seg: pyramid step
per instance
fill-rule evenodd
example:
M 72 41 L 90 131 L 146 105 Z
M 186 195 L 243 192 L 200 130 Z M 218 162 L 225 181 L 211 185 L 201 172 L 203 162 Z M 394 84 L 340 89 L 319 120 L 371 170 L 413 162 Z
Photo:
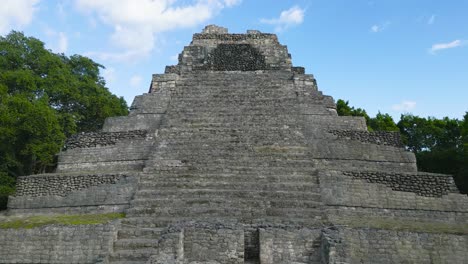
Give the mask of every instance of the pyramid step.
M 312 218 L 321 215 L 321 209 L 317 208 L 309 209 L 311 208 L 303 208 L 299 209 L 295 208 L 238 208 L 218 206 L 207 206 L 203 207 L 199 206 L 195 206 L 190 208 L 144 208 L 142 207 L 132 208 L 127 211 L 127 215 L 131 217 L 136 216 L 159 217 L 173 217 L 177 218 L 182 217 L 195 217 L 199 216 L 208 217 L 206 216 L 215 217 L 231 217 L 235 218 L 239 217 L 243 218 L 247 217 L 250 218 L 254 218 L 270 216 L 287 217 L 302 217 Z
M 254 218 L 255 217 L 234 217 L 230 216 L 226 217 L 216 216 L 205 216 L 201 215 L 196 217 L 192 216 L 188 217 L 183 217 L 181 216 L 176 218 L 172 217 L 129 216 L 121 221 L 122 223 L 138 227 L 147 228 L 166 228 L 171 225 L 178 223 L 187 222 L 230 222 L 234 221 L 252 225 L 280 225 L 303 226 L 320 226 L 322 222 L 321 216 L 318 215 L 312 218 L 308 217 L 267 216 Z
M 255 192 L 260 191 L 291 191 L 314 192 L 319 192 L 319 185 L 314 183 L 271 183 L 259 184 L 255 182 L 238 183 L 224 182 L 188 182 L 184 183 L 179 182 L 169 183 L 161 183 L 143 180 L 139 184 L 139 190 L 157 190 L 159 191 L 177 189 L 189 189 L 193 190 L 202 189 L 227 190 L 239 190 Z
M 300 191 L 261 191 L 239 190 L 224 190 L 202 189 L 169 189 L 159 190 L 151 188 L 146 189 L 140 189 L 135 196 L 136 199 L 155 198 L 175 199 L 177 198 L 181 199 L 188 198 L 211 199 L 219 198 L 232 199 L 283 199 L 314 200 L 318 200 L 322 197 L 319 192 L 314 192 L 308 191 L 304 192 Z
M 118 232 L 117 238 L 120 239 L 129 239 L 133 238 L 148 239 L 153 239 L 157 238 L 164 232 L 164 228 L 144 228 L 130 227 L 123 224 L 119 231 Z
M 114 242 L 114 251 L 125 250 L 134 250 L 148 248 L 152 249 L 157 248 L 159 244 L 159 240 L 157 239 L 148 239 L 138 238 L 134 238 L 132 239 L 118 239 L 118 240 Z
M 158 253 L 158 250 L 154 248 L 140 248 L 138 249 L 137 249 L 118 250 L 110 254 L 109 261 L 110 263 L 114 263 L 116 261 L 127 261 L 123 263 L 129 263 L 129 261 L 144 261 L 146 262 L 150 256 Z
M 276 175 L 268 174 L 242 173 L 244 174 L 236 173 L 224 173 L 209 173 L 203 174 L 195 173 L 191 174 L 185 173 L 178 174 L 172 173 L 173 174 L 166 173 L 156 174 L 145 174 L 141 176 L 141 181 L 162 182 L 187 182 L 197 180 L 195 181 L 234 182 L 246 182 L 254 180 L 259 183 L 265 182 L 272 183 L 285 183 L 302 182 L 313 183 L 318 182 L 318 177 L 315 175 L 304 173 L 293 173 Z
M 237 165 L 230 165 L 218 163 L 213 163 L 208 166 L 200 166 L 196 167 L 192 166 L 191 167 L 185 166 L 176 166 L 170 167 L 170 170 L 166 168 L 162 169 L 156 168 L 147 173 L 151 174 L 172 172 L 170 173 L 195 173 L 199 174 L 204 173 L 256 173 L 260 175 L 265 174 L 265 175 L 274 174 L 282 174 L 305 173 L 316 173 L 317 169 L 312 166 L 308 160 L 309 163 L 301 164 L 294 164 L 299 165 L 293 168 L 287 167 L 287 168 L 282 164 L 277 163 L 261 164 L 256 164 L 260 166 L 250 166 L 235 164 Z M 179 163 L 183 163 L 182 160 L 175 160 Z
M 309 201 L 287 200 L 282 199 L 280 200 L 270 200 L 248 199 L 236 199 L 214 198 L 202 199 L 204 198 L 193 198 L 185 199 L 181 198 L 161 199 L 154 199 L 147 198 L 143 199 L 136 199 L 132 201 L 132 208 L 127 211 L 137 208 L 146 208 L 150 207 L 165 208 L 169 207 L 176 208 L 181 208 L 197 206 L 220 206 L 240 208 L 316 208 L 322 205 L 322 203 L 317 201 Z

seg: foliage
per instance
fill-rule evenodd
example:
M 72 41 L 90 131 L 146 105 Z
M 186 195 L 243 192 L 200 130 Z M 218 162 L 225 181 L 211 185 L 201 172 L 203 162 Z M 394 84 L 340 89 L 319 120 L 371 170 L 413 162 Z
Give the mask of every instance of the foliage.
M 370 118 L 366 112 L 366 111 L 360 108 L 356 108 L 349 106 L 349 101 L 345 101 L 341 99 L 340 98 L 337 102 L 337 112 L 339 116 L 361 116 L 365 118 L 367 123 L 369 119 Z
M 379 112 L 378 113 L 375 118 L 369 118 L 368 125 L 374 131 L 399 131 L 398 127 L 391 116 L 388 114 L 383 114 Z
M 468 193 L 468 111 L 465 115 L 463 120 L 451 119 L 447 117 L 440 119 L 430 117 L 426 118 L 408 114 L 402 116 L 396 125 L 390 114 L 383 114 L 379 112 L 375 117 L 369 117 L 364 109 L 349 106 L 349 101 L 337 100 L 337 111 L 339 115 L 357 116 L 361 116 L 365 117 L 369 131 L 400 131 L 403 142 L 407 149 L 415 154 L 419 171 L 450 174 L 454 175 L 455 181 L 462 193 Z
M 6 209 L 7 202 L 8 196 L 9 195 L 13 194 L 15 189 L 15 182 L 14 178 L 10 177 L 7 173 L 3 172 L 0 171 L 0 210 L 2 210 Z
M 402 115 L 398 125 L 405 144 L 408 149 L 415 153 L 419 170 L 424 171 L 450 174 L 454 175 L 456 183 L 463 193 L 468 193 L 468 144 L 466 144 L 468 137 L 466 130 L 468 123 L 467 113 L 464 120 L 451 119 L 447 117 L 440 119 L 430 117 L 426 118 L 410 115 Z
M 101 66 L 90 59 L 79 55 L 68 57 L 63 54 L 55 54 L 45 48 L 44 43 L 37 39 L 25 36 L 19 32 L 13 31 L 4 37 L 0 37 L 0 183 L 0 200 L 11 192 L 11 188 L 4 184 L 1 179 L 9 177 L 14 181 L 17 176 L 45 172 L 53 165 L 55 156 L 60 150 L 66 137 L 81 131 L 93 131 L 100 128 L 107 116 L 126 115 L 128 111 L 127 106 L 123 98 L 119 98 L 109 92 L 105 85 L 104 79 L 100 75 Z
M 29 229 L 42 226 L 49 225 L 93 225 L 106 223 L 113 220 L 120 219 L 125 217 L 125 213 L 109 213 L 105 214 L 94 214 L 72 215 L 43 215 L 26 217 L 14 218 L 9 217 L 8 220 L 0 221 L 0 229 L 6 229 L 10 228 L 15 229 Z
M 398 131 L 399 129 L 393 119 L 389 114 L 381 114 L 380 112 L 373 118 L 370 117 L 364 109 L 360 108 L 355 108 L 349 105 L 349 101 L 345 101 L 340 98 L 337 102 L 337 112 L 339 116 L 361 116 L 365 118 L 367 125 L 369 131 Z

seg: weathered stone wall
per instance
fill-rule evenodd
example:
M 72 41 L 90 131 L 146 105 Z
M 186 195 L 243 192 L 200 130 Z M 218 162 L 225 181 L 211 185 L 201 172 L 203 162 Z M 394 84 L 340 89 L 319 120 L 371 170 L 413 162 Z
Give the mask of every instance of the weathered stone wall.
M 339 139 L 343 139 L 356 140 L 367 143 L 382 145 L 393 146 L 398 147 L 402 147 L 402 145 L 399 132 L 376 131 L 376 132 L 359 131 L 351 130 L 330 130 L 329 132 L 336 136 Z
M 81 133 L 74 135 L 67 139 L 64 149 L 86 148 L 90 148 L 94 147 L 101 146 L 115 145 L 118 141 L 124 140 L 141 139 L 146 137 L 148 131 L 142 130 L 130 130 L 132 131 L 118 132 L 97 132 Z
M 409 185 L 400 188 L 408 191 L 400 191 L 394 190 L 386 184 L 376 183 L 370 183 L 364 179 L 347 176 L 343 172 L 333 171 L 324 171 L 320 173 L 320 179 L 322 198 L 326 205 L 335 206 L 344 206 L 393 209 L 401 209 L 424 210 L 447 211 L 468 212 L 468 196 L 459 193 L 455 193 L 455 187 L 450 175 L 424 174 L 420 177 L 417 173 L 413 174 L 409 173 L 405 174 L 393 174 L 398 176 L 391 176 L 392 174 L 383 174 L 394 180 L 399 179 Z M 440 177 L 445 183 L 451 191 L 441 197 L 432 197 L 422 196 L 414 192 L 421 192 L 420 190 L 426 183 L 431 184 L 435 177 Z M 432 188 L 435 192 L 441 193 L 444 186 Z M 412 176 L 415 180 L 408 181 Z M 366 175 L 363 173 L 356 175 Z
M 3 263 L 58 263 L 62 264 L 69 263 L 88 263 L 93 264 L 103 259 L 108 255 L 112 247 L 112 242 L 116 235 L 116 223 L 108 223 L 110 224 L 66 226 L 61 226 L 55 225 L 29 229 L 0 229 L 0 262 Z
M 102 131 L 105 132 L 117 132 L 133 130 L 140 130 L 153 131 L 160 127 L 161 121 L 164 115 L 165 114 L 156 114 L 147 113 L 143 114 L 135 114 L 131 116 L 112 117 L 106 118 Z
M 321 229 L 311 229 L 307 228 L 292 230 L 276 228 L 269 228 L 267 229 L 260 229 L 260 259 L 262 264 L 278 264 L 295 263 L 299 264 L 314 263 L 321 263 L 321 254 L 320 250 L 321 238 Z
M 343 175 L 352 177 L 358 179 L 363 179 L 370 183 L 376 183 L 383 184 L 395 191 L 412 192 L 420 196 L 433 197 L 441 197 L 450 193 L 460 194 L 460 193 L 455 184 L 452 176 L 443 174 L 425 173 L 420 172 L 416 174 L 380 172 L 372 171 L 363 171 L 359 172 L 355 171 L 351 172 L 343 172 Z
M 357 141 L 332 139 L 323 134 L 315 133 L 312 138 L 309 138 L 309 144 L 311 155 L 317 168 L 325 170 L 340 170 L 349 171 L 353 170 L 374 171 L 413 172 L 417 171 L 414 154 L 408 152 L 401 148 L 390 146 L 374 144 L 369 144 Z
M 15 195 L 10 197 L 8 206 L 11 209 L 44 208 L 65 207 L 75 207 L 128 205 L 134 194 L 137 183 L 137 176 L 122 173 L 118 174 L 50 174 L 19 177 L 17 183 L 17 190 Z
M 148 135 L 146 138 L 126 139 L 118 141 L 113 145 L 89 147 L 90 148 L 77 148 L 69 149 L 60 153 L 58 160 L 57 172 L 78 172 L 101 171 L 141 171 L 150 151 L 152 150 L 153 142 L 152 136 Z
M 306 132 L 309 132 L 311 136 L 318 130 L 323 130 L 327 131 L 332 130 L 341 130 L 350 129 L 354 131 L 367 131 L 366 120 L 362 117 L 347 116 L 325 115 L 308 115 L 303 118 L 305 118 L 306 128 Z M 326 136 L 324 134 L 324 139 Z
M 186 228 L 184 231 L 183 246 L 184 244 L 184 256 L 186 263 L 208 263 L 210 262 L 228 264 L 244 264 L 244 234 L 242 229 L 214 228 Z
M 292 67 L 290 55 L 287 50 L 286 46 L 280 45 L 275 34 L 265 34 L 258 31 L 251 31 L 247 34 L 228 34 L 226 29 L 213 26 L 209 26 L 200 34 L 194 34 L 192 43 L 186 47 L 179 57 L 179 63 L 176 69 L 172 68 L 167 72 L 186 72 L 194 70 L 204 70 L 208 69 L 215 70 L 272 70 L 286 70 L 291 71 Z M 220 50 L 215 50 L 220 46 L 227 45 L 232 47 L 232 43 L 238 45 L 234 49 L 229 48 L 227 53 Z M 250 46 L 247 53 L 239 53 L 238 47 L 245 47 Z M 229 57 L 234 58 L 231 60 L 224 60 Z M 235 54 L 237 58 L 230 56 Z M 224 55 L 220 57 L 216 54 Z
M 370 229 L 354 229 L 346 228 L 341 231 L 345 245 L 347 256 L 334 263 L 376 263 L 387 264 L 416 263 L 420 264 L 465 263 L 468 258 L 468 235 L 462 235 L 445 234 L 441 233 L 437 234 L 414 232 Z
M 247 71 L 266 70 L 267 67 L 264 56 L 255 48 L 248 44 L 219 44 L 211 53 L 208 57 L 206 64 L 205 64 L 197 69 L 198 70 L 230 71 Z

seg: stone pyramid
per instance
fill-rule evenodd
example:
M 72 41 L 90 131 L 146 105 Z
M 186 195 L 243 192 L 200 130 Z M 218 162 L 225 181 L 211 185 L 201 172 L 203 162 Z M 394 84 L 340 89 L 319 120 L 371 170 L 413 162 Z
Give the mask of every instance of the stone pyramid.
M 301 67 L 294 67 L 286 46 L 280 44 L 276 35 L 250 30 L 245 34 L 228 34 L 227 29 L 211 25 L 193 36 L 193 41 L 180 53 L 178 65 L 166 67 L 165 73 L 153 75 L 149 93 L 135 97 L 129 116 L 108 118 L 101 132 L 76 135 L 68 140 L 64 151 L 60 152 L 57 173 L 19 177 L 16 196 L 10 197 L 8 215 L 67 214 L 125 212 L 126 218 L 106 224 L 78 226 L 51 226 L 26 230 L 0 230 L 0 263 L 263 263 L 468 263 L 468 197 L 459 193 L 451 176 L 417 172 L 414 155 L 402 147 L 398 133 L 382 132 L 368 132 L 364 118 L 338 116 L 333 98 L 318 91 L 316 80 Z

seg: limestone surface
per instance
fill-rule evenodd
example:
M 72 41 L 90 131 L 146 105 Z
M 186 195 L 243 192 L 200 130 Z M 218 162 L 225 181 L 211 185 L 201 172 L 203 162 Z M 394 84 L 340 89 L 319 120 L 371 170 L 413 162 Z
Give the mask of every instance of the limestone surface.
M 101 132 L 77 135 L 69 139 L 64 150 L 60 154 L 56 173 L 21 177 L 18 181 L 18 193 L 11 197 L 6 215 L 22 215 L 71 213 L 126 212 L 126 218 L 101 226 L 61 227 L 21 230 L 0 230 L 0 263 L 171 263 L 184 264 L 207 263 L 218 264 L 259 263 L 266 264 L 289 263 L 301 264 L 310 263 L 462 263 L 468 259 L 468 197 L 459 193 L 450 175 L 417 172 L 414 155 L 403 148 L 398 134 L 387 132 L 369 133 L 364 118 L 338 116 L 333 98 L 319 91 L 315 78 L 302 67 L 293 66 L 286 46 L 280 44 L 276 35 L 250 30 L 245 34 L 229 34 L 226 28 L 211 25 L 193 36 L 192 42 L 179 55 L 178 64 L 166 67 L 165 74 L 153 74 L 149 92 L 135 98 L 129 116 L 108 118 Z

